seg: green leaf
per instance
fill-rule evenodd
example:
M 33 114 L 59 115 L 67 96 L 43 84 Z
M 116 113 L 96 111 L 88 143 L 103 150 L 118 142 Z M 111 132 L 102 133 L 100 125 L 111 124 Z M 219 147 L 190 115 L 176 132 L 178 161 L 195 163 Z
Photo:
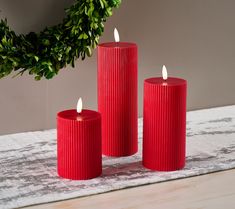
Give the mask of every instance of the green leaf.
M 107 8 L 106 13 L 107 11 L 107 16 L 112 16 L 112 8 L 108 7 L 110 8 Z
M 3 46 L 4 45 L 8 44 L 7 43 L 7 39 L 5 35 L 2 39 Z
M 83 33 L 83 39 L 87 39 L 88 37 L 89 36 L 85 33 Z
M 91 47 L 89 46 L 86 47 L 86 53 L 88 57 L 89 55 L 89 58 L 92 54 Z
M 35 55 L 34 57 L 37 62 L 39 59 L 39 57 Z
M 78 39 L 83 39 L 83 34 L 82 34 L 80 35 L 79 35 Z
M 41 76 L 37 75 L 36 77 L 35 75 L 35 80 L 39 81 L 40 79 L 41 81 Z
M 72 20 L 70 20 L 64 25 L 67 27 L 68 27 L 72 24 Z
M 99 0 L 102 10 L 104 8 L 104 4 L 102 0 Z

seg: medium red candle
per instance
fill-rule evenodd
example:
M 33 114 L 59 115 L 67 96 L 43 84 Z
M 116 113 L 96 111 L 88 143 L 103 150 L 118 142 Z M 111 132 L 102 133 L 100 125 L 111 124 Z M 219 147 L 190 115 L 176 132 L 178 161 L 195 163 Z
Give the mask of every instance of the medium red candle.
M 145 79 L 144 84 L 144 101 L 143 124 L 143 165 L 147 168 L 160 171 L 171 171 L 181 169 L 185 166 L 185 161 L 186 128 L 186 95 L 187 81 L 179 78 L 167 78 L 167 72 L 165 66 L 163 66 L 163 77 Z
M 133 43 L 120 42 L 115 42 L 105 43 L 98 45 L 98 109 L 102 116 L 102 151 L 104 155 L 117 157 L 122 156 L 128 156 L 137 152 L 138 141 L 137 140 L 137 45 Z M 116 30 L 115 39 L 120 39 Z
M 74 109 L 70 110 L 66 110 L 58 113 L 57 118 L 57 167 L 59 176 L 70 179 L 78 180 L 82 180 L 89 179 L 99 176 L 102 172 L 102 163 L 101 140 L 101 116 L 98 112 L 90 110 L 85 109 L 81 110 L 82 104 L 81 100 L 79 100 L 77 110 Z

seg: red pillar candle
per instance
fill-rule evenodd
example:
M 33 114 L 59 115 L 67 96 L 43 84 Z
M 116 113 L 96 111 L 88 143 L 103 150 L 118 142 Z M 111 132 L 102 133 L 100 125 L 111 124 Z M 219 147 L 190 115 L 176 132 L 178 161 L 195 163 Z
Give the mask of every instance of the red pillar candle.
M 81 111 L 81 108 L 77 107 L 80 111 L 74 109 L 70 110 L 66 110 L 58 113 L 57 118 L 57 167 L 59 176 L 70 179 L 77 180 L 81 180 L 90 179 L 99 176 L 102 172 L 102 163 L 101 140 L 101 116 L 98 112 L 90 110 L 85 109 Z
M 102 43 L 98 47 L 98 109 L 102 116 L 102 152 L 104 155 L 117 157 L 122 156 L 128 156 L 136 153 L 138 144 L 137 139 L 137 45 L 133 43 L 121 42 Z
M 163 66 L 163 77 L 145 79 L 144 84 L 144 101 L 143 124 L 143 165 L 147 168 L 160 171 L 171 171 L 181 169 L 185 166 L 185 161 L 186 128 L 186 95 L 187 81 L 179 78 L 167 78 L 167 74 L 165 66 Z

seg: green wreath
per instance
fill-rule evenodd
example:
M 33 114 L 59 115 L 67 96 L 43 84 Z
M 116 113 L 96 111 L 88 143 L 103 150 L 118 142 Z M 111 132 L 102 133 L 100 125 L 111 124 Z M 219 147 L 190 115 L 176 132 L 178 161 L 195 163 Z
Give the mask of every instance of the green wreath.
M 0 36 L 1 40 L 0 45 L 0 78 L 7 76 L 13 71 L 16 71 L 16 75 L 22 75 L 26 70 L 30 75 L 34 75 L 36 80 L 39 80 L 43 77 L 50 79 L 58 73 L 60 69 L 70 63 L 74 68 L 74 60 L 80 57 L 83 61 L 86 56 L 91 56 L 92 51 L 96 46 L 104 30 L 103 22 L 105 22 L 107 17 L 112 16 L 112 8 L 117 8 L 120 4 L 122 0 L 75 0 L 75 3 L 70 8 L 66 9 L 66 16 L 61 24 L 46 28 L 39 33 L 31 32 L 26 35 L 21 34 L 17 35 L 7 24 L 7 20 L 1 20 L 0 25 Z

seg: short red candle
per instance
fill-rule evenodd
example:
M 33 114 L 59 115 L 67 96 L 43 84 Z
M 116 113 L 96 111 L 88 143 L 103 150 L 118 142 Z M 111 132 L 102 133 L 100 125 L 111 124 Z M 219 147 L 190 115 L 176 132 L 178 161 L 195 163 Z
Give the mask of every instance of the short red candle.
M 181 169 L 185 166 L 185 155 L 186 133 L 186 96 L 187 82 L 181 78 L 169 78 L 163 81 L 163 78 L 149 78 L 144 81 L 144 101 L 143 124 L 143 165 L 147 168 L 160 171 L 171 171 Z
M 137 45 L 133 43 L 119 42 L 102 43 L 98 47 L 98 109 L 102 116 L 102 151 L 104 155 L 117 157 L 122 156 L 128 156 L 137 152 L 138 141 L 137 140 Z
M 101 116 L 98 112 L 84 109 L 80 114 L 75 110 L 67 110 L 57 113 L 57 159 L 58 167 L 57 167 L 59 176 L 70 179 L 78 180 L 82 180 L 89 179 L 99 176 L 102 172 L 102 163 L 101 140 Z

